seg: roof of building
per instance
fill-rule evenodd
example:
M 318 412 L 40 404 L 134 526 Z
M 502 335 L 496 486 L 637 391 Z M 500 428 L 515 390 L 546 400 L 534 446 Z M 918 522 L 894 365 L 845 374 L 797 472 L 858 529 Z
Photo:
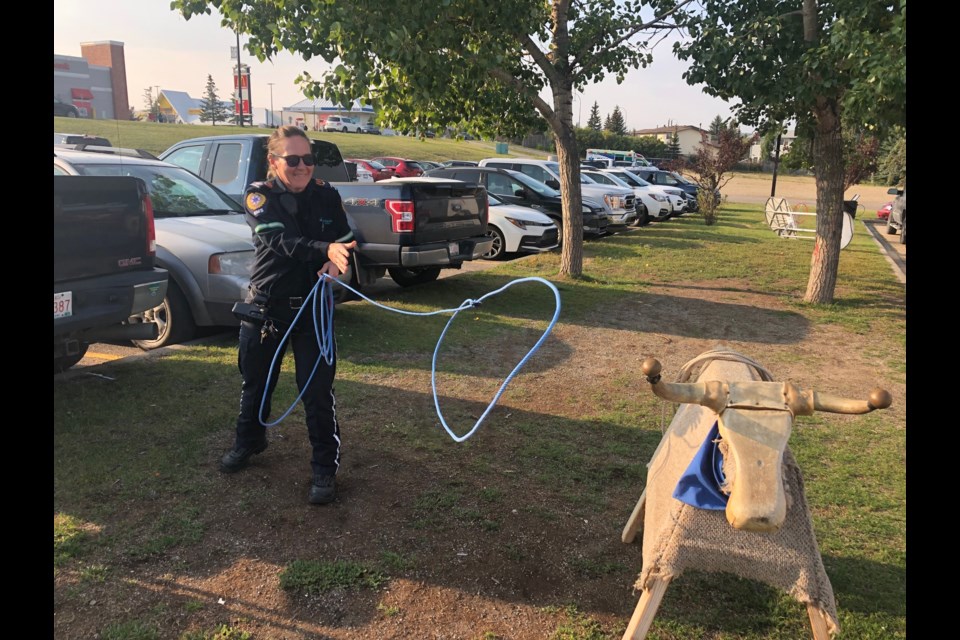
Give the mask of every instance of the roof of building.
M 194 124 L 200 122 L 199 110 L 203 108 L 203 99 L 192 98 L 187 92 L 167 90 L 161 89 L 159 93 L 171 106 L 179 118 L 186 124 Z M 222 105 L 233 115 L 234 106 L 232 101 L 221 101 Z
M 356 100 L 347 108 L 340 105 L 335 105 L 331 100 L 319 99 L 304 99 L 292 105 L 283 108 L 284 111 L 313 112 L 338 112 L 361 113 L 374 113 L 373 107 L 369 105 L 362 105 L 360 101 Z

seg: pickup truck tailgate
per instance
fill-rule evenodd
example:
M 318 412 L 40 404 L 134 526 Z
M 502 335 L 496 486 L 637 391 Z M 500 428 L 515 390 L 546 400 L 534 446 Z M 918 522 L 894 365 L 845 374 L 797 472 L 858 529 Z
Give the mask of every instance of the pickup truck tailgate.
M 154 267 L 154 256 L 148 249 L 149 225 L 143 211 L 146 188 L 141 179 L 130 177 L 89 177 L 79 180 L 72 176 L 54 176 L 54 282 L 127 272 Z M 95 246 L 97 250 L 91 251 L 90 246 Z
M 486 195 L 484 190 L 474 185 L 466 185 L 454 183 L 411 184 L 411 196 L 414 202 L 415 218 L 414 239 L 416 243 L 424 243 L 444 241 L 452 236 L 457 238 L 484 235 L 486 231 L 487 219 Z

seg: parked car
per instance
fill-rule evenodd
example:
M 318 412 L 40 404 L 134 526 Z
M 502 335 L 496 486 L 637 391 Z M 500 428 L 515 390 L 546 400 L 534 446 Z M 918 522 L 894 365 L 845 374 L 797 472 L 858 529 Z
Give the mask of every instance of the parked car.
M 490 251 L 482 257 L 489 260 L 500 260 L 517 253 L 545 252 L 557 248 L 559 244 L 558 228 L 549 216 L 528 207 L 508 204 L 488 192 L 489 213 L 487 235 L 494 240 Z
M 645 186 L 631 181 L 626 177 L 622 176 L 620 172 L 613 170 L 598 170 L 588 169 L 581 172 L 599 183 L 625 187 L 633 189 L 637 197 L 637 202 L 644 204 L 644 214 L 638 216 L 635 226 L 647 226 L 651 220 L 664 220 L 670 217 L 673 209 L 668 196 L 655 190 L 649 185 Z M 639 177 L 634 179 L 639 181 Z
M 362 165 L 346 160 L 344 164 L 350 164 L 354 165 L 355 177 L 353 181 L 367 183 L 371 183 L 375 182 L 372 172 Z
M 890 213 L 887 219 L 886 233 L 891 235 L 899 232 L 899 239 L 901 244 L 906 244 L 906 194 L 905 187 L 903 189 L 893 188 L 888 190 L 888 194 L 897 196 L 893 203 Z
M 598 185 L 588 177 L 581 175 L 581 194 L 602 202 L 611 224 L 624 225 L 633 223 L 637 216 L 635 204 L 636 197 L 632 189 L 607 185 Z M 509 169 L 521 172 L 558 191 L 560 187 L 560 169 L 559 162 L 526 158 L 488 158 L 480 161 L 478 166 L 485 166 Z
M 52 115 L 62 117 L 79 118 L 80 114 L 79 110 L 75 105 L 64 102 L 58 98 L 54 96 L 54 111 Z
M 892 201 L 885 204 L 884 206 L 877 210 L 877 218 L 884 220 L 888 219 L 894 203 Z
M 360 124 L 349 117 L 345 116 L 329 115 L 324 120 L 322 126 L 322 130 L 328 132 L 341 132 L 345 133 L 352 132 L 360 133 L 362 128 Z
M 251 231 L 245 220 L 242 207 L 225 193 L 183 168 L 151 157 L 142 157 L 133 150 L 114 149 L 112 153 L 80 151 L 56 148 L 53 171 L 69 175 L 108 176 L 133 176 L 143 179 L 152 202 L 156 233 L 156 265 L 170 272 L 165 298 L 158 306 L 131 317 L 129 321 L 155 323 L 158 329 L 156 339 L 132 341 L 146 351 L 194 338 L 198 326 L 236 326 L 238 322 L 231 312 L 234 303 L 243 300 L 247 292 L 254 252 Z
M 112 146 L 111 142 L 107 139 L 103 137 L 84 134 L 64 133 L 58 133 L 54 132 L 54 145 L 85 145 L 109 147 Z
M 417 177 L 423 175 L 424 170 L 413 161 L 398 157 L 375 157 L 371 159 L 376 161 L 388 168 L 393 168 L 395 177 Z
M 361 126 L 361 133 L 376 135 L 381 135 L 382 133 L 381 129 L 371 121 Z
M 604 170 L 604 172 L 615 176 L 634 187 L 638 187 L 650 193 L 657 193 L 665 197 L 666 213 L 661 206 L 659 213 L 652 218 L 656 220 L 664 220 L 688 211 L 697 210 L 696 206 L 692 209 L 687 193 L 677 188 L 654 185 L 644 180 L 634 173 L 622 167 L 616 167 L 611 169 Z
M 675 172 L 644 167 L 629 169 L 634 173 L 651 184 L 676 188 L 693 195 L 693 199 L 696 200 L 699 190 L 699 186 Z M 714 195 L 716 203 L 719 203 L 721 196 L 719 190 L 716 190 Z
M 419 160 L 415 163 L 422 168 L 424 172 L 442 167 L 441 163 L 436 162 L 432 161 Z
M 456 160 L 448 160 L 439 164 L 443 167 L 470 166 L 478 166 L 478 163 L 476 161 Z
M 389 168 L 378 162 L 373 160 L 359 159 L 349 158 L 344 161 L 355 163 L 370 172 L 374 181 L 378 181 L 388 179 L 394 175 L 394 171 L 393 168 Z
M 507 203 L 530 207 L 547 215 L 557 227 L 559 235 L 562 241 L 562 199 L 558 191 L 518 171 L 488 167 L 448 167 L 432 170 L 428 173 L 428 177 L 448 178 L 475 183 L 485 186 L 488 193 Z M 583 195 L 582 202 L 583 232 L 585 236 L 602 236 L 608 233 L 609 222 L 604 205 L 595 199 Z

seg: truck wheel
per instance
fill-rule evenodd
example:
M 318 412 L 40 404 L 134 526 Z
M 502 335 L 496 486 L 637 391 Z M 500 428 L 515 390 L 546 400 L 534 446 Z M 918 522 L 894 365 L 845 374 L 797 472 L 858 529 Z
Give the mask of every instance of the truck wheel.
M 642 227 L 646 226 L 650 224 L 650 216 L 648 210 L 644 209 L 644 212 L 637 217 L 632 226 L 637 227 Z
M 886 226 L 886 234 L 888 235 L 892 235 L 896 233 L 896 229 L 889 221 L 889 217 Z
M 388 272 L 392 279 L 400 286 L 405 287 L 432 282 L 438 278 L 440 271 L 440 267 L 405 268 L 401 267 L 388 267 Z
M 493 239 L 491 250 L 482 256 L 484 259 L 491 260 L 501 260 L 506 256 L 505 245 L 505 239 L 502 232 L 494 226 L 490 225 L 488 227 L 487 236 Z
M 54 373 L 60 373 L 72 367 L 82 360 L 90 345 L 86 343 L 81 343 L 79 351 L 77 354 L 66 356 L 55 357 L 54 362 Z
M 901 217 L 901 225 L 899 243 L 905 245 L 906 243 L 906 220 L 905 213 Z
M 177 344 L 192 339 L 196 332 L 196 326 L 188 303 L 184 295 L 176 284 L 171 280 L 168 284 L 167 293 L 162 303 L 156 307 L 131 317 L 127 322 L 151 322 L 158 325 L 158 337 L 154 340 L 132 340 L 133 344 L 144 350 L 151 350 L 173 344 Z

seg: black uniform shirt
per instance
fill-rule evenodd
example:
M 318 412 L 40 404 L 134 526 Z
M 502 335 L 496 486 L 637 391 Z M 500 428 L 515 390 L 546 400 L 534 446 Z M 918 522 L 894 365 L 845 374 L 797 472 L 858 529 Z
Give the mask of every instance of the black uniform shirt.
M 261 293 L 268 296 L 272 302 L 290 297 L 306 296 L 317 281 L 316 273 L 328 259 L 327 248 L 332 241 L 349 242 L 352 236 L 339 193 L 333 187 L 319 179 L 311 181 L 301 193 L 291 193 L 279 179 L 250 184 L 245 193 L 244 202 L 247 221 L 253 231 L 255 256 L 251 279 L 252 293 Z

